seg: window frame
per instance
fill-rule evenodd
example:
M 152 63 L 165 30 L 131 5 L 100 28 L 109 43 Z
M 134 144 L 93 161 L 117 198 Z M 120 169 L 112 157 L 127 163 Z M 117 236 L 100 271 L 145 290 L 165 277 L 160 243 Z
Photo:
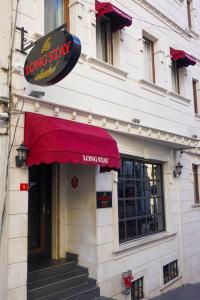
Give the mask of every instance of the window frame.
M 166 284 L 168 283 L 179 276 L 178 259 L 177 259 L 173 261 L 172 261 L 165 265 L 163 267 L 163 283 Z M 166 268 L 168 268 L 168 274 L 164 269 Z
M 114 61 L 113 48 L 113 34 L 111 28 L 111 21 L 109 17 L 103 16 L 96 20 L 96 26 L 99 26 L 100 30 L 100 37 L 97 36 L 98 34 L 96 29 L 96 47 L 98 47 L 98 43 L 97 40 L 102 37 L 102 28 L 103 28 L 102 24 L 105 23 L 106 25 L 106 29 L 104 32 L 104 33 L 106 37 L 104 41 L 105 41 L 105 48 L 103 52 L 103 45 L 101 50 L 102 52 L 102 57 L 98 56 L 98 48 L 96 51 L 96 55 L 97 59 L 99 59 L 109 64 L 113 65 Z M 105 53 L 105 57 L 104 57 L 103 53 L 104 51 Z M 102 41 L 100 41 L 101 43 L 102 45 Z
M 191 11 L 191 7 L 192 1 L 191 0 L 187 0 L 186 3 L 187 8 L 187 12 L 188 26 L 189 29 L 192 29 L 192 20 Z
M 47 33 L 46 31 L 46 27 L 48 27 L 45 22 L 46 20 L 45 12 L 46 12 L 45 8 L 46 2 L 46 0 L 44 2 L 44 34 L 47 34 L 52 31 L 57 27 L 63 24 L 64 23 L 66 23 L 68 32 L 70 29 L 70 19 L 69 4 L 69 0 L 62 0 L 63 17 L 63 21 L 62 24 L 58 25 L 58 23 L 56 26 L 55 21 L 55 4 L 56 4 L 55 0 L 53 0 L 54 6 L 54 12 L 53 10 L 52 14 L 54 17 L 54 28 L 50 29 Z M 48 14 L 47 17 L 48 19 Z
M 171 70 L 172 86 L 172 91 L 178 94 L 180 94 L 180 83 L 179 68 L 177 66 L 176 62 L 172 60 Z M 175 83 L 173 86 L 173 77 L 175 79 Z
M 148 181 L 153 183 L 153 189 L 155 189 L 157 183 L 160 182 L 160 195 L 156 197 L 151 195 L 149 199 L 149 204 L 151 207 L 150 198 L 153 199 L 154 203 L 153 209 L 160 204 L 161 212 L 155 211 L 151 213 L 146 212 L 147 202 L 145 186 L 143 186 L 144 192 L 144 196 L 132 196 L 133 200 L 135 207 L 139 200 L 143 200 L 145 208 L 145 214 L 141 214 L 135 213 L 135 216 L 126 216 L 127 212 L 125 208 L 127 204 L 126 201 L 132 201 L 125 196 L 125 189 L 124 185 L 126 180 L 126 177 L 122 184 L 124 189 L 123 193 L 123 197 L 119 197 L 119 182 L 124 179 L 124 176 L 121 177 L 119 172 L 118 175 L 118 184 L 117 188 L 118 192 L 118 227 L 119 231 L 118 236 L 119 240 L 119 244 L 127 243 L 128 242 L 137 240 L 139 238 L 144 238 L 148 236 L 162 232 L 166 231 L 165 209 L 164 194 L 163 169 L 164 165 L 163 162 L 155 160 L 148 160 L 141 158 L 126 155 L 121 154 L 122 168 L 124 160 L 130 160 L 134 161 L 134 163 L 138 162 L 143 164 L 143 169 L 147 163 L 153 165 L 159 165 L 160 171 L 160 179 L 154 179 L 154 178 Z M 153 224 L 155 228 L 158 221 L 159 217 L 162 217 L 162 229 L 160 230 L 151 231 L 147 229 L 148 221 L 148 217 L 150 220 L 150 216 L 154 222 Z M 127 232 L 126 225 L 127 221 L 132 221 L 130 220 L 135 220 L 135 235 L 131 236 L 132 237 L 127 237 Z M 143 220 L 141 219 L 145 219 L 145 234 L 138 234 L 138 221 Z M 131 177 L 134 182 L 134 191 L 136 186 L 139 182 L 145 184 L 145 176 L 141 180 L 136 177 Z M 124 238 L 120 237 L 120 223 L 124 222 Z M 123 217 L 120 216 L 120 204 L 123 209 Z
M 197 93 L 198 87 L 197 89 L 198 80 L 197 80 L 193 78 L 192 80 L 193 94 L 194 106 L 194 110 L 195 114 L 198 114 L 198 97 Z
M 139 300 L 144 298 L 144 276 L 143 276 L 139 278 L 133 281 L 132 280 L 131 289 L 131 300 Z M 142 290 L 141 295 L 136 296 L 135 294 L 135 290 L 136 292 L 138 289 L 138 294 L 140 294 L 140 291 L 141 287 L 139 285 L 140 280 L 142 283 Z
M 192 164 L 193 181 L 194 195 L 194 203 L 196 204 L 200 204 L 199 189 L 199 179 L 198 172 L 199 166 L 195 164 Z
M 145 36 L 143 36 L 143 44 L 146 42 L 147 44 L 148 42 L 150 46 L 150 50 L 151 62 L 149 63 L 151 70 L 151 77 L 153 78 L 147 79 L 145 75 L 144 74 L 144 78 L 151 82 L 155 84 L 156 83 L 155 78 L 155 64 L 154 49 L 154 41 L 153 41 Z M 143 45 L 144 51 L 145 53 L 145 49 L 144 45 Z M 145 69 L 145 66 L 144 67 Z

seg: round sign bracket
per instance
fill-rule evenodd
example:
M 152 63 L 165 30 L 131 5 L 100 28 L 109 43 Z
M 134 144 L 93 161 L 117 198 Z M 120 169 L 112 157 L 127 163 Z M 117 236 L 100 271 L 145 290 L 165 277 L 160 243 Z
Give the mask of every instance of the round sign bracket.
M 21 49 L 14 49 L 17 51 L 23 54 L 27 55 L 26 51 L 33 47 L 35 45 L 40 41 L 40 39 L 45 38 L 43 37 L 41 38 L 34 42 L 32 41 L 28 41 L 27 43 L 27 39 L 25 37 L 25 33 L 28 34 L 28 31 L 25 30 L 24 27 L 20 27 L 16 26 L 16 30 L 20 31 L 21 33 Z M 47 34 L 50 34 L 55 31 L 58 31 L 64 29 L 64 31 L 67 31 L 67 24 L 65 23 L 56 28 L 52 31 Z M 28 43 L 29 43 L 29 45 L 25 47 Z

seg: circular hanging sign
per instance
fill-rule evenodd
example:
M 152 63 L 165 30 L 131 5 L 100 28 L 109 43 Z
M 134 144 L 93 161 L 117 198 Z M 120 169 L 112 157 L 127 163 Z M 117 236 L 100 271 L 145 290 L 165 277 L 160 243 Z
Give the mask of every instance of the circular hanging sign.
M 81 44 L 79 39 L 65 30 L 63 31 L 55 31 L 49 34 L 38 40 L 38 41 L 34 47 L 30 52 L 25 62 L 24 69 L 24 75 L 27 81 L 34 85 L 45 86 L 49 86 L 54 84 L 58 82 L 62 79 L 69 74 L 76 64 L 80 56 L 81 50 Z
M 73 176 L 71 180 L 71 184 L 73 188 L 77 188 L 78 186 L 78 178 L 75 176 Z

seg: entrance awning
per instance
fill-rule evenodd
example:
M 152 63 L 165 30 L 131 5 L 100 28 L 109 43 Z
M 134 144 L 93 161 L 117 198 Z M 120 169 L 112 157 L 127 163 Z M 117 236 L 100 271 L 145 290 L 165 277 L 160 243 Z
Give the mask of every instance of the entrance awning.
M 96 5 L 97 17 L 101 17 L 106 16 L 111 20 L 111 27 L 113 32 L 121 29 L 125 27 L 126 26 L 130 26 L 132 23 L 132 17 L 127 14 L 109 2 L 100 2 L 96 0 Z
M 195 58 L 182 50 L 178 50 L 171 48 L 170 49 L 170 54 L 172 58 L 172 60 L 176 62 L 178 68 L 190 66 L 188 65 L 195 65 L 196 63 L 196 58 Z
M 86 165 L 98 165 L 102 167 L 107 167 L 113 169 L 118 169 L 120 166 L 120 156 L 116 142 L 106 130 L 98 127 L 57 118 L 33 113 L 25 112 L 25 122 L 24 143 L 29 149 L 27 161 L 27 166 L 37 165 L 44 163 L 48 164 L 55 163 L 78 163 Z

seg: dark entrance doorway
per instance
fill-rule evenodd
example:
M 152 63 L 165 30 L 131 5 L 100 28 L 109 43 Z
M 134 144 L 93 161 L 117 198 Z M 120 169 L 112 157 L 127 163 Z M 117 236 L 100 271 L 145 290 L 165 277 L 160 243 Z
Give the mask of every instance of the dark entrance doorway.
M 52 224 L 52 165 L 46 165 L 42 164 L 38 166 L 33 166 L 29 168 L 29 196 L 28 219 L 28 258 L 30 262 L 42 259 L 51 259 L 51 246 Z

